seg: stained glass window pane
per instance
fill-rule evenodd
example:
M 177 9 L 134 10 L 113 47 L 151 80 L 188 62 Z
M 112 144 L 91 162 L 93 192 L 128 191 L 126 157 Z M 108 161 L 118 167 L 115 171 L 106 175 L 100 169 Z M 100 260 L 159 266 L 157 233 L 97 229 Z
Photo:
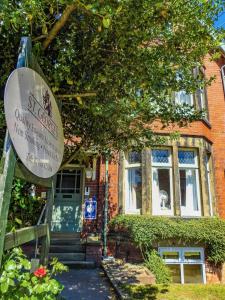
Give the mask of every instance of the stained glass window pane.
M 136 163 L 141 163 L 141 153 L 134 151 L 133 152 L 129 152 L 128 156 L 128 160 L 129 164 Z
M 195 155 L 194 151 L 188 151 L 180 150 L 179 152 L 178 150 L 178 155 L 179 163 L 182 164 L 195 164 Z
M 169 163 L 169 150 L 163 149 L 153 149 L 152 152 L 152 159 L 153 163 Z

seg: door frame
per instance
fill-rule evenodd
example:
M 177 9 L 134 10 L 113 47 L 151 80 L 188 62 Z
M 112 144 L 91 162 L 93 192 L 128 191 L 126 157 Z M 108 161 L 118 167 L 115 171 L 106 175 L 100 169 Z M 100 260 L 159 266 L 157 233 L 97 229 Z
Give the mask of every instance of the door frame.
M 56 173 L 56 177 L 59 171 L 60 173 L 61 171 L 70 169 L 71 170 L 80 169 L 82 173 L 81 178 L 81 212 L 81 230 L 77 233 L 81 233 L 83 230 L 84 212 L 83 213 L 84 203 L 84 199 L 85 181 L 85 165 L 72 164 L 68 164 L 66 165 Z M 57 234 L 65 234 L 65 232 L 57 232 Z M 55 195 L 56 193 L 56 185 L 55 187 Z M 54 231 L 51 231 L 51 233 L 54 233 Z M 54 203 L 53 204 L 54 206 Z M 72 235 L 72 232 L 71 233 Z

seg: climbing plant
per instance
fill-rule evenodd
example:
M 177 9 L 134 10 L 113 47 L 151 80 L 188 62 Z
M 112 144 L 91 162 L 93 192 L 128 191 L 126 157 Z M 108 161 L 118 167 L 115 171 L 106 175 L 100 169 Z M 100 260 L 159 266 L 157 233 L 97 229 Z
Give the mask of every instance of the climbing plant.
M 32 37 L 34 51 L 45 74 L 52 88 L 62 105 L 62 111 L 65 133 L 68 143 L 66 152 L 91 148 L 101 153 L 107 153 L 113 150 L 128 149 L 134 146 L 142 148 L 161 141 L 146 124 L 150 125 L 157 120 L 162 120 L 162 127 L 174 122 L 181 125 L 199 118 L 203 115 L 192 107 L 175 105 L 171 95 L 173 91 L 185 90 L 190 93 L 211 82 L 194 73 L 193 69 L 203 66 L 206 53 L 211 53 L 212 60 L 218 57 L 218 47 L 224 35 L 222 31 L 213 27 L 214 21 L 225 5 L 223 0 L 195 0 L 191 1 L 181 0 L 172 1 L 168 0 L 108 0 L 104 1 L 88 0 L 26 0 L 22 1 L 2 0 L 0 4 L 0 66 L 0 84 L 3 90 L 7 77 L 15 67 L 20 38 L 24 34 Z M 86 94 L 86 98 L 79 95 Z
M 119 215 L 110 221 L 109 227 L 111 232 L 124 233 L 130 237 L 131 241 L 141 248 L 144 253 L 147 253 L 161 241 L 165 240 L 174 242 L 176 245 L 180 241 L 185 244 L 191 246 L 202 244 L 205 245 L 206 249 L 207 259 L 217 264 L 218 263 L 225 262 L 225 221 L 221 219 L 217 218 L 186 219 L 162 217 L 138 216 Z

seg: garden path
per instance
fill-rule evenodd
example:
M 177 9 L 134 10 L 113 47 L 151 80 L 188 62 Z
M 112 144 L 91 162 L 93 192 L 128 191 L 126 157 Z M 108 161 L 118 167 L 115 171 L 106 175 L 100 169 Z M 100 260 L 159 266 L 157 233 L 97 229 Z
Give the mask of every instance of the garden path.
M 115 300 L 117 299 L 111 286 L 108 280 L 105 276 L 103 271 L 100 269 L 70 269 L 69 272 L 64 273 L 56 277 L 65 287 L 61 295 L 67 300 Z

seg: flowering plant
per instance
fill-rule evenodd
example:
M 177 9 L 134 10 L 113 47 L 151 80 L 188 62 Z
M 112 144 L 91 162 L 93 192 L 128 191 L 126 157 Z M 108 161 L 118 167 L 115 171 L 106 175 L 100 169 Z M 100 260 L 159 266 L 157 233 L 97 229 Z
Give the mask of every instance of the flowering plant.
M 31 264 L 29 260 L 25 256 L 20 248 L 15 248 L 5 256 L 0 271 L 0 300 L 55 300 L 60 298 L 58 298 L 64 287 L 54 278 L 55 275 L 64 271 L 67 271 L 67 267 L 62 264 L 55 258 L 53 260 L 50 264 L 51 268 L 47 269 L 45 266 L 41 266 L 33 272 L 31 272 Z
M 35 271 L 34 274 L 36 277 L 40 277 L 41 278 L 45 276 L 46 276 L 47 272 L 45 267 L 41 267 Z

